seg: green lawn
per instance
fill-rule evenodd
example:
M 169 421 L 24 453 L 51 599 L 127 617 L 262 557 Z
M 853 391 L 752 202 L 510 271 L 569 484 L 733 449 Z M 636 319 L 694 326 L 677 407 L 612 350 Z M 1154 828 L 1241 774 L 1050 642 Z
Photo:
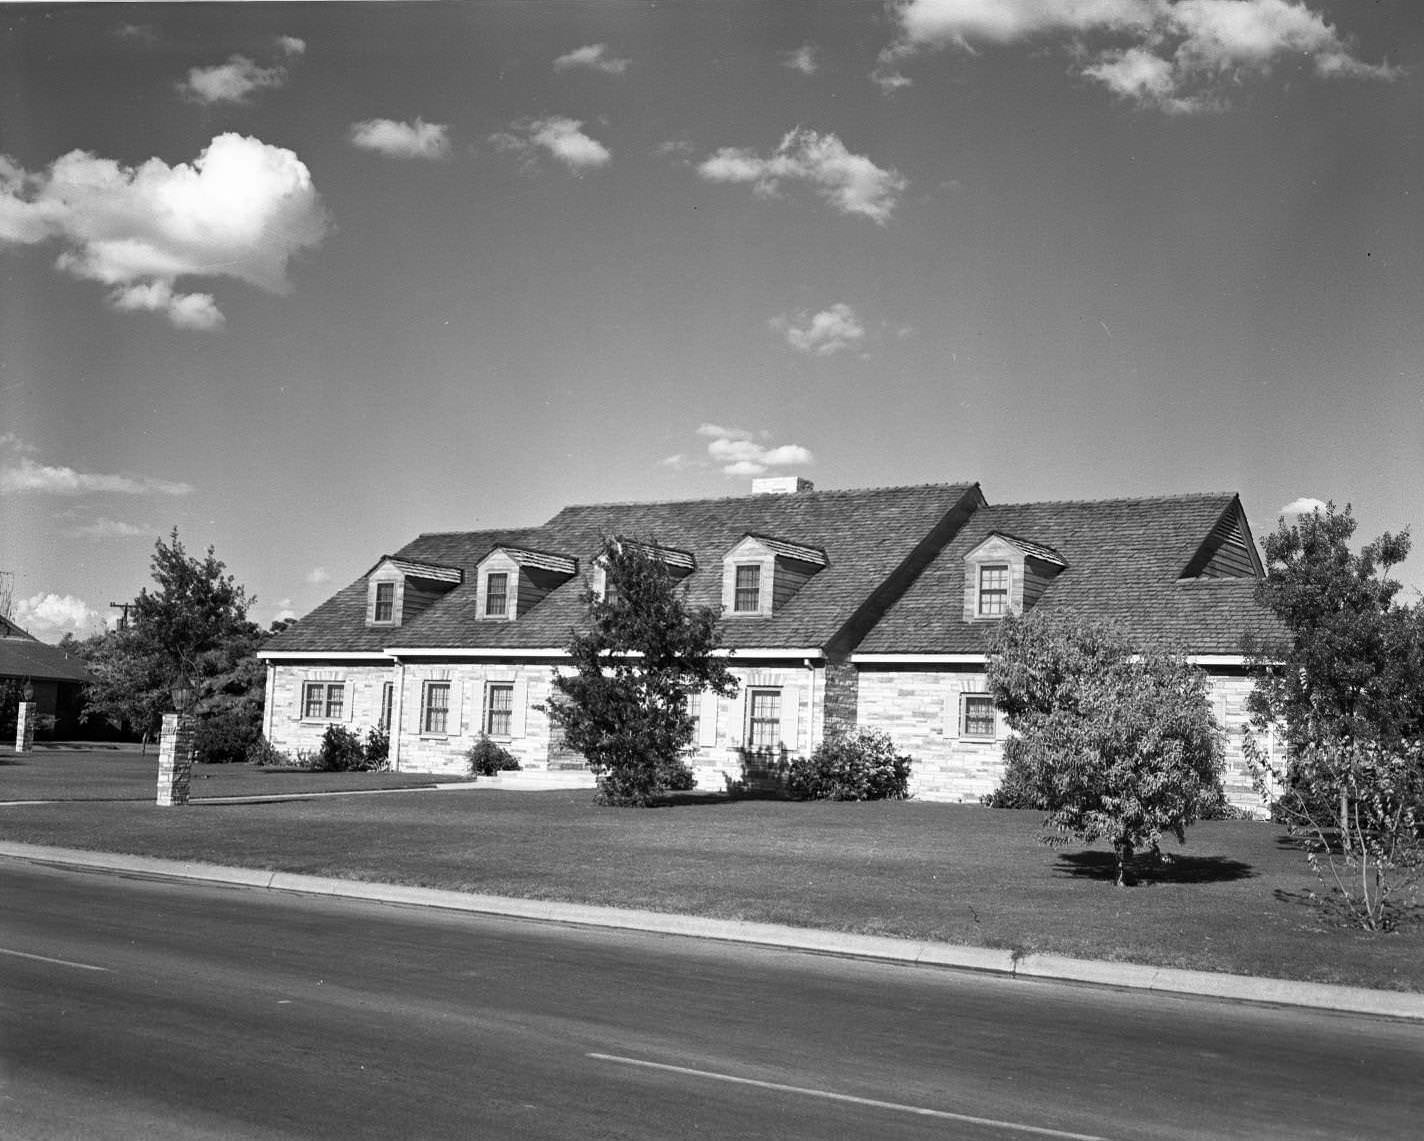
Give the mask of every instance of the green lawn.
M 1424 927 L 1377 937 L 1334 926 L 1300 900 L 1316 881 L 1275 826 L 1241 821 L 1207 821 L 1189 831 L 1187 846 L 1167 845 L 1178 861 L 1152 881 L 1126 890 L 1112 887 L 1112 854 L 1103 848 L 1052 850 L 1037 843 L 1039 814 L 910 801 L 842 804 L 703 799 L 651 810 L 597 808 L 588 792 L 469 791 L 162 809 L 149 803 L 99 802 L 0 807 L 0 836 L 8 840 L 236 864 L 303 873 L 893 935 L 1170 966 L 1424 991 Z M 0 764 L 0 781 L 15 770 Z
M 156 794 L 157 746 L 142 755 L 137 746 L 117 745 L 78 749 L 41 747 L 24 754 L 0 749 L 0 801 L 30 800 L 153 801 Z M 422 774 L 360 773 L 343 774 L 264 769 L 246 765 L 198 765 L 193 768 L 191 795 L 197 798 L 385 788 L 406 788 L 459 779 L 452 777 L 436 778 Z

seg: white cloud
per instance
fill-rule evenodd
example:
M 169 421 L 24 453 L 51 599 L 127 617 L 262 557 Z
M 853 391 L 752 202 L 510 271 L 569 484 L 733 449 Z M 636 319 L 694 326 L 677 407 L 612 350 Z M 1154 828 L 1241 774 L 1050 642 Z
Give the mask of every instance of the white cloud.
M 1327 506 L 1325 502 L 1316 498 L 1308 497 L 1300 497 L 1282 506 L 1277 513 L 1284 516 L 1295 516 L 1317 512 L 1324 512 Z
M 620 75 L 626 71 L 631 61 L 625 58 L 617 58 L 609 55 L 607 46 L 604 42 L 580 47 L 555 59 L 553 66 L 557 72 L 573 68 L 585 68 L 609 74 Z
M 277 43 L 279 48 L 286 56 L 300 56 L 305 54 L 306 48 L 306 43 L 302 38 L 286 35 L 278 36 Z
M 743 429 L 727 427 L 711 423 L 704 422 L 696 429 L 696 433 L 701 436 L 711 438 L 727 438 L 740 440 L 753 439 L 756 433 Z
M 0 155 L 0 242 L 32 244 L 53 238 L 63 246 L 56 266 L 78 277 L 110 285 L 109 302 L 120 310 L 163 312 L 179 328 L 213 329 L 223 321 L 213 297 L 205 293 L 178 293 L 175 282 L 189 276 L 230 277 L 278 294 L 288 291 L 287 264 L 300 251 L 320 245 L 329 223 L 307 167 L 292 151 L 231 133 L 215 137 L 193 162 L 172 166 L 154 157 L 134 169 L 77 149 L 59 158 L 44 172 L 32 174 Z
M 882 54 L 874 78 L 884 86 L 898 79 L 898 64 L 919 51 L 954 45 L 971 52 L 976 44 L 1001 44 L 1056 38 L 1069 48 L 1082 74 L 1123 99 L 1174 113 L 1223 107 L 1229 87 L 1248 77 L 1266 75 L 1276 64 L 1294 58 L 1308 59 L 1319 76 L 1391 79 L 1399 73 L 1395 68 L 1363 62 L 1354 54 L 1351 43 L 1307 0 L 900 0 L 893 9 L 900 35 Z
M 66 633 L 82 636 L 102 630 L 104 623 L 104 614 L 91 607 L 84 601 L 71 595 L 60 596 L 54 593 L 47 593 L 20 600 L 15 604 L 14 621 L 30 633 L 42 639 L 62 637 Z
M 75 536 L 100 539 L 110 539 L 146 536 L 152 533 L 150 529 L 119 521 L 103 518 L 99 518 L 93 522 L 75 528 L 71 533 Z
M 764 474 L 769 468 L 802 466 L 815 462 L 812 453 L 803 446 L 791 444 L 768 447 L 743 436 L 734 437 L 720 436 L 710 440 L 707 446 L 708 455 L 728 476 L 754 476 Z M 699 434 L 706 434 L 700 427 Z
M 907 181 L 896 171 L 881 169 L 865 156 L 850 153 L 837 136 L 799 127 L 787 133 L 771 156 L 763 158 L 746 148 L 720 148 L 697 168 L 702 178 L 714 182 L 750 183 L 757 195 L 777 196 L 786 182 L 805 183 L 841 213 L 865 216 L 880 224 L 887 222 Z
M 789 345 L 803 353 L 819 356 L 828 356 L 857 345 L 865 339 L 866 332 L 851 306 L 843 303 L 837 303 L 815 314 L 804 311 L 788 316 L 773 318 L 770 323 L 771 327 L 784 334 Z
M 606 165 L 612 157 L 608 148 L 582 131 L 582 121 L 556 116 L 537 120 L 521 120 L 512 125 L 511 131 L 491 136 L 491 142 L 500 149 L 519 154 L 527 164 L 532 164 L 539 147 L 576 173 Z
M 331 574 L 325 567 L 317 566 L 307 573 L 305 577 L 306 582 L 310 584 L 322 584 L 331 581 Z
M 357 147 L 374 151 L 396 158 L 436 160 L 447 157 L 450 151 L 448 125 L 428 123 L 419 118 L 410 123 L 378 118 L 355 123 L 350 129 L 350 141 Z
M 293 600 L 289 598 L 282 598 L 277 603 L 273 613 L 273 620 L 278 622 L 287 621 L 294 621 L 297 617 L 297 613 L 293 607 Z
M 83 473 L 69 467 L 44 465 L 22 456 L 18 461 L 0 466 L 0 494 L 17 494 L 30 493 L 68 495 L 103 493 L 138 495 L 165 495 L 178 496 L 190 494 L 194 488 L 189 484 L 150 477 L 115 474 Z
M 34 454 L 38 452 L 38 448 L 22 440 L 16 433 L 0 433 L 0 448 L 8 449 L 23 454 Z
M 195 67 L 190 69 L 186 80 L 178 84 L 179 91 L 187 98 L 206 105 L 224 102 L 242 103 L 255 91 L 281 87 L 288 77 L 284 67 L 263 68 L 246 56 L 234 54 L 224 64 L 203 68 Z
M 799 48 L 781 53 L 783 66 L 808 76 L 816 73 L 819 69 L 818 51 L 814 45 L 806 44 Z

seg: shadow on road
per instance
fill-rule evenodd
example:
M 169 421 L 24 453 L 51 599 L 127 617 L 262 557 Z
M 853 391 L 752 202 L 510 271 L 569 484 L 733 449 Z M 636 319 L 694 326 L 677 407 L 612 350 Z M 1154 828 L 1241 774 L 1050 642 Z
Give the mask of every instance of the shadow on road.
M 1143 884 L 1196 884 L 1230 882 L 1252 877 L 1257 874 L 1249 864 L 1219 856 L 1187 856 L 1174 854 L 1169 862 L 1162 862 L 1150 855 L 1135 859 L 1129 866 L 1129 882 Z M 1084 851 L 1060 855 L 1055 870 L 1059 875 L 1111 882 L 1116 879 L 1116 857 L 1112 851 Z

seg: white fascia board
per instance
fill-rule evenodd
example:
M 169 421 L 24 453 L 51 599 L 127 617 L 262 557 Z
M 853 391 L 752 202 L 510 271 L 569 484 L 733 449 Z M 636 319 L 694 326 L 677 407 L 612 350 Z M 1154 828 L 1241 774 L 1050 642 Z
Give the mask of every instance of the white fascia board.
M 361 652 L 345 651 L 268 651 L 258 649 L 256 656 L 260 659 L 275 661 L 288 661 L 335 660 L 348 661 L 365 660 L 374 663 L 385 664 L 384 650 L 377 650 Z
M 980 664 L 987 662 L 987 656 L 983 654 L 953 653 L 853 653 L 850 658 L 852 664 Z
M 469 658 L 483 657 L 549 659 L 568 658 L 566 649 L 545 647 L 525 648 L 495 647 L 491 648 L 469 648 L 401 647 L 384 649 L 383 653 L 390 657 L 403 659 L 420 657 Z
M 767 647 L 751 647 L 747 648 L 718 648 L 713 655 L 717 657 L 752 660 L 807 659 L 819 659 L 823 656 L 820 647 L 787 647 L 783 648 Z
M 1243 666 L 1249 664 L 1248 656 L 1239 654 L 1209 654 L 1187 655 L 1186 660 L 1189 664 L 1199 666 Z

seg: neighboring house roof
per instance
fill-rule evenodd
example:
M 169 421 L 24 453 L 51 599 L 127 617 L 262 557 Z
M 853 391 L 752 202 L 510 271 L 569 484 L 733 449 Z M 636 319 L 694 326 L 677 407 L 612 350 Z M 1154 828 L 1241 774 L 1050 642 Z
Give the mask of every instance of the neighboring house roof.
M 823 647 L 873 621 L 930 554 L 925 541 L 958 509 L 963 513 L 983 501 L 975 483 L 821 491 L 675 502 L 584 505 L 565 508 L 541 527 L 515 532 L 421 535 L 394 557 L 470 568 L 495 546 L 561 552 L 588 562 L 601 551 L 605 537 L 618 535 L 691 553 L 697 568 L 682 580 L 692 604 L 721 608 L 724 555 L 750 533 L 826 553 L 828 562 L 770 617 L 728 619 L 723 625 L 723 645 L 732 648 Z M 379 650 L 383 648 L 545 648 L 566 646 L 571 630 L 585 623 L 585 584 L 581 575 L 561 584 L 515 620 L 480 620 L 476 576 L 467 573 L 465 580 L 406 626 L 374 630 L 365 626 L 366 585 L 362 578 L 264 645 L 264 653 Z
M 1255 577 L 1184 579 L 1180 577 L 1213 529 L 1238 498 L 1229 492 L 1150 498 L 1030 503 L 982 507 L 857 648 L 861 653 L 982 653 L 997 627 L 993 621 L 964 621 L 965 555 L 995 533 L 1049 549 L 1067 565 L 1048 585 L 1033 611 L 1114 622 L 1133 639 L 1193 654 L 1239 654 L 1243 632 L 1274 636 L 1280 629 L 1271 613 L 1255 601 Z
M 86 665 L 81 659 L 70 655 L 58 647 L 38 641 L 12 622 L 0 619 L 4 624 L 0 629 L 0 677 L 21 679 L 66 681 L 84 683 L 92 680 Z

